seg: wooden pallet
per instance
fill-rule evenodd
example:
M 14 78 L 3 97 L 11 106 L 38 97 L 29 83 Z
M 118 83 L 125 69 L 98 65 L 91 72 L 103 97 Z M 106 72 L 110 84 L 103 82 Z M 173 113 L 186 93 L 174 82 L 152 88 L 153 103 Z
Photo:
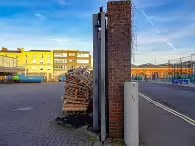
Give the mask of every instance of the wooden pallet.
M 89 106 L 89 104 L 92 98 L 92 96 L 93 90 L 92 92 L 93 86 L 93 73 L 89 70 L 86 68 L 79 68 L 75 70 L 74 69 L 73 73 L 68 75 L 66 79 L 64 88 L 66 92 L 65 91 L 65 95 L 60 98 L 65 101 L 64 102 L 62 109 L 63 112 L 71 114 L 82 113 L 84 113 L 85 114 Z
M 88 113 L 85 111 L 63 111 L 64 114 L 69 115 L 76 115 L 74 114 L 81 115 L 86 115 Z

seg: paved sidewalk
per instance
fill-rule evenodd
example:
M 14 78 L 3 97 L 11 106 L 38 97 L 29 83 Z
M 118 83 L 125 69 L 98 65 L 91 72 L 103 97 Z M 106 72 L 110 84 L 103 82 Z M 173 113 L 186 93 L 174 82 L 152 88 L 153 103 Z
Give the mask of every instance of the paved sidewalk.
M 141 97 L 139 97 L 139 110 L 140 116 L 139 114 L 140 130 L 140 142 L 141 142 L 140 146 L 194 146 L 195 144 L 195 127 L 185 122 L 181 119 L 167 112 L 162 109 L 157 107 L 149 102 L 145 99 Z
M 60 113 L 62 105 L 62 102 L 60 98 L 64 91 L 63 90 L 64 84 L 60 83 L 52 83 L 50 84 L 27 84 L 9 85 L 1 86 L 0 91 L 0 142 L 0 146 L 93 146 L 93 141 L 88 136 L 71 130 L 58 125 L 56 125 L 55 118 L 61 115 Z M 15 110 L 22 107 L 28 107 L 21 110 Z

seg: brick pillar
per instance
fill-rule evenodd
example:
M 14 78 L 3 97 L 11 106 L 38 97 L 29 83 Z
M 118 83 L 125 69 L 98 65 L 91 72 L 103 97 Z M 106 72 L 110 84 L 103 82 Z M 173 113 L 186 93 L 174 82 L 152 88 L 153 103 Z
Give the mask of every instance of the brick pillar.
M 124 82 L 129 81 L 131 80 L 131 76 L 130 72 L 131 66 L 131 56 L 130 58 L 131 50 L 131 2 L 129 1 L 115 1 L 111 2 L 108 2 L 108 87 L 109 109 L 109 131 L 110 137 L 117 138 L 123 138 L 124 134 Z

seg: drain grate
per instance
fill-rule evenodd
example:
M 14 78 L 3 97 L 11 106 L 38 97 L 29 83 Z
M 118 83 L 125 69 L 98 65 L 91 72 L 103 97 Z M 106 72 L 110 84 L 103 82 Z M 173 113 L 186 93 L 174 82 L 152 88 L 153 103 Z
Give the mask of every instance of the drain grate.
M 19 108 L 18 108 L 12 111 L 25 111 L 30 110 L 34 107 L 21 107 Z

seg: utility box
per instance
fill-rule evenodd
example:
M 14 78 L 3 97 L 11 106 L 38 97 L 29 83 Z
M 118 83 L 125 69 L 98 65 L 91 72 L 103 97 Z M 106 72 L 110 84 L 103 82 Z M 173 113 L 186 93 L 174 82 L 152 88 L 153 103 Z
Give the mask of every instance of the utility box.
M 139 118 L 138 105 L 138 83 L 136 82 L 125 82 L 124 87 L 124 140 L 126 145 L 129 146 L 139 146 L 139 123 L 138 116 Z

